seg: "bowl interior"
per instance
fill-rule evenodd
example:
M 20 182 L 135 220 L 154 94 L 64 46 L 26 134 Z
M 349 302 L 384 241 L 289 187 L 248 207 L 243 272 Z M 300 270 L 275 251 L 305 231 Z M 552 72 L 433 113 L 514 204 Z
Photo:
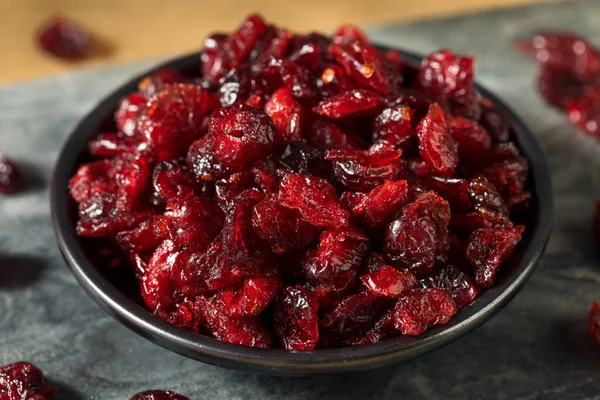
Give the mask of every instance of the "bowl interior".
M 417 338 L 405 336 L 383 341 L 373 345 L 303 352 L 257 349 L 223 343 L 211 338 L 172 326 L 154 316 L 145 308 L 131 267 L 124 263 L 117 267 L 111 266 L 106 254 L 114 249 L 109 241 L 77 237 L 74 229 L 77 219 L 77 206 L 67 191 L 68 180 L 79 164 L 92 160 L 86 150 L 88 141 L 102 132 L 115 130 L 113 115 L 121 98 L 136 90 L 139 77 L 133 79 L 102 101 L 78 126 L 65 144 L 56 166 L 52 186 L 52 214 L 60 249 L 75 276 L 92 298 L 106 311 L 138 333 L 162 346 L 189 357 L 220 366 L 277 375 L 301 375 L 367 369 L 406 359 L 448 343 L 485 322 L 512 298 L 532 272 L 545 247 L 552 224 L 552 203 L 550 182 L 544 158 L 534 139 L 519 118 L 497 98 L 479 86 L 479 93 L 493 104 L 511 123 L 513 139 L 530 164 L 528 188 L 534 196 L 527 212 L 516 216 L 517 221 L 527 227 L 522 240 L 509 261 L 503 266 L 495 286 L 486 291 L 471 304 L 462 310 L 446 325 L 429 330 Z M 199 70 L 199 56 L 194 54 L 164 64 L 179 69 L 192 78 Z M 417 66 L 421 57 L 401 51 L 410 66 Z M 409 80 L 415 69 L 408 68 L 406 73 Z

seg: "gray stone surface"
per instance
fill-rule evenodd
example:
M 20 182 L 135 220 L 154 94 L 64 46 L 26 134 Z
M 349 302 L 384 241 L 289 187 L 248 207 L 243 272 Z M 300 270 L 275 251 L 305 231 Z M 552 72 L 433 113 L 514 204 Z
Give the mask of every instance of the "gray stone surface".
M 123 400 L 139 390 L 151 388 L 171 388 L 196 399 L 394 399 L 475 398 L 498 399 L 600 399 L 600 351 L 586 333 L 586 317 L 592 299 L 600 297 L 600 267 L 591 237 L 592 201 L 594 194 L 593 175 L 598 169 L 599 143 L 574 131 L 559 114 L 543 105 L 533 86 L 535 67 L 510 49 L 512 40 L 541 28 L 554 27 L 582 32 L 600 44 L 600 2 L 593 0 L 553 4 L 444 20 L 371 29 L 372 36 L 381 42 L 421 52 L 448 47 L 477 56 L 478 80 L 512 104 L 538 137 L 552 167 L 557 215 L 554 232 L 546 254 L 530 282 L 508 307 L 480 329 L 448 347 L 396 366 L 366 373 L 304 379 L 275 378 L 228 371 L 189 360 L 164 350 L 137 336 L 100 311 L 76 283 L 59 255 L 51 227 L 48 203 L 48 180 L 60 146 L 76 123 L 105 93 L 151 62 L 64 75 L 55 78 L 0 88 L 0 148 L 25 167 L 33 185 L 26 193 L 0 199 L 0 364 L 26 359 L 40 366 L 61 388 L 58 399 L 86 399 Z

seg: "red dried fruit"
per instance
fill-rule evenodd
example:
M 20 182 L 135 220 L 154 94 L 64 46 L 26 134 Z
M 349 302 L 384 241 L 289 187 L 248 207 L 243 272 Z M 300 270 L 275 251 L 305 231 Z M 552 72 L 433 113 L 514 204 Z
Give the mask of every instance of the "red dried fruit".
M 320 235 L 318 248 L 308 250 L 305 255 L 302 264 L 305 280 L 315 289 L 322 285 L 321 291 L 328 287 L 335 292 L 341 292 L 355 281 L 361 262 L 369 247 L 367 238 L 362 232 L 355 228 L 345 228 L 337 230 L 331 229 L 326 230 Z M 329 293 L 330 297 L 337 297 L 335 293 Z
M 398 270 L 390 266 L 386 266 L 376 271 L 360 277 L 361 280 L 371 294 L 378 296 L 399 297 L 406 290 L 416 286 L 417 285 L 417 281 L 414 275 L 407 270 Z
M 322 115 L 326 117 L 335 119 L 353 115 L 366 115 L 375 113 L 378 108 L 382 105 L 384 101 L 382 97 L 378 94 L 369 90 L 363 89 L 356 89 L 341 93 L 322 101 L 312 109 L 313 112 Z
M 537 81 L 540 93 L 547 103 L 565 110 L 569 103 L 578 99 L 584 94 L 586 87 L 586 82 L 582 81 L 579 77 L 574 76 L 571 71 L 552 68 L 546 68 L 541 71 Z
M 217 339 L 226 342 L 246 346 L 262 348 L 271 348 L 273 342 L 271 334 L 262 320 L 258 317 L 245 317 L 241 318 L 229 316 L 224 313 L 210 301 L 203 301 L 203 303 L 197 307 L 200 311 L 205 321 L 206 327 Z
M 481 175 L 488 179 L 498 190 L 505 199 L 508 198 L 511 193 L 519 193 L 523 192 L 527 180 L 527 176 L 529 168 L 526 158 L 520 157 L 514 157 L 492 165 L 481 171 Z
M 4 154 L 0 153 L 0 195 L 5 195 L 14 193 L 20 190 L 23 186 L 22 178 L 20 173 L 15 164 Z
M 443 104 L 448 104 L 452 109 L 454 114 L 458 116 L 478 119 L 480 114 L 479 97 L 474 88 L 473 75 L 473 69 L 474 59 L 471 57 L 455 55 L 452 51 L 443 49 L 433 53 L 423 59 L 417 78 L 418 86 L 424 93 L 432 97 Z
M 297 210 L 288 208 L 281 205 L 275 197 L 269 197 L 257 204 L 253 211 L 252 223 L 255 230 L 260 238 L 269 245 L 274 253 L 279 254 L 302 249 L 312 242 L 320 232 L 319 228 L 306 222 L 301 219 L 301 215 Z
M 218 180 L 215 184 L 215 189 L 217 201 L 222 210 L 225 211 L 232 205 L 235 198 L 247 189 L 252 188 L 254 184 L 254 178 L 252 173 L 248 172 L 233 173 L 227 178 Z
M 358 224 L 365 227 L 372 232 L 381 232 L 400 210 L 408 201 L 408 186 L 406 181 L 386 181 L 381 185 L 376 187 L 368 193 L 357 195 L 358 193 L 346 192 L 341 200 L 346 201 L 351 195 L 355 200 L 354 204 L 349 204 L 352 220 Z
M 324 151 L 328 149 L 349 147 L 358 148 L 358 147 L 348 135 L 340 128 L 332 122 L 324 118 L 315 116 L 309 118 L 304 126 L 304 136 L 310 145 L 315 147 L 321 151 Z
M 343 25 L 337 29 L 332 37 L 332 41 L 335 43 L 352 43 L 358 41 L 366 44 L 370 43 L 365 33 L 358 27 L 354 25 Z
M 457 145 L 450 132 L 450 128 L 444 112 L 438 104 L 434 103 L 430 105 L 428 113 L 421 121 L 417 127 L 417 133 L 419 141 L 419 146 L 420 154 L 428 165 L 434 169 L 440 176 L 449 176 L 453 175 L 458 161 L 458 152 Z
M 156 195 L 165 202 L 186 199 L 194 196 L 196 191 L 201 192 L 201 187 L 194 179 L 187 165 L 179 162 L 166 161 L 159 164 L 154 168 L 153 175 L 153 185 Z
M 400 159 L 402 152 L 385 145 L 375 145 L 368 151 L 355 150 L 350 148 L 344 148 L 328 150 L 325 154 L 325 159 L 333 161 L 333 166 L 335 174 L 342 183 L 350 189 L 363 191 L 373 189 L 388 180 L 397 180 L 403 168 L 402 160 Z
M 372 327 L 365 333 L 361 333 L 352 338 L 348 338 L 344 340 L 345 344 L 354 345 L 363 345 L 372 344 L 392 337 L 397 336 L 398 332 L 395 328 L 394 308 L 386 310 L 380 317 L 378 317 Z
M 282 282 L 279 276 L 267 277 L 250 278 L 245 280 L 240 284 L 224 288 L 217 292 L 214 297 L 213 301 L 214 306 L 220 309 L 224 314 L 235 317 L 257 316 L 271 303 L 275 300 L 282 286 Z
M 219 109 L 213 114 L 210 120 L 208 135 L 214 137 L 214 144 L 212 149 L 216 160 L 234 171 L 239 171 L 267 154 L 275 148 L 275 126 L 267 114 L 244 104 L 238 104 L 233 106 Z
M 592 304 L 589 315 L 588 324 L 588 332 L 599 346 L 600 344 L 600 302 L 594 301 Z
M 321 227 L 332 227 L 336 228 L 348 225 L 349 212 L 343 209 L 334 189 L 326 180 L 314 176 L 292 173 L 285 175 L 282 180 L 278 199 L 279 203 L 286 207 L 298 210 L 302 216 L 303 220 L 313 225 Z
M 169 219 L 161 215 L 156 215 L 142 222 L 132 230 L 128 231 L 122 231 L 117 234 L 115 238 L 124 250 L 128 252 L 140 252 L 154 249 L 160 245 L 163 241 L 169 237 L 169 231 L 171 228 Z
M 265 113 L 271 117 L 275 126 L 276 136 L 275 142 L 279 143 L 288 140 L 302 140 L 301 124 L 302 116 L 302 108 L 296 101 L 287 87 L 282 87 L 275 92 L 265 106 Z
M 509 210 L 495 186 L 484 177 L 476 177 L 470 181 L 468 190 L 471 202 L 475 210 L 488 227 L 500 227 L 509 228 L 513 226 L 509 216 Z
M 488 104 L 484 103 L 482 98 L 482 113 L 479 122 L 492 137 L 495 143 L 504 143 L 509 141 L 510 137 L 509 127 L 506 119 L 500 111 L 493 108 L 492 103 Z
M 284 168 L 288 172 L 293 172 L 301 174 L 311 173 L 318 176 L 322 176 L 322 173 L 326 172 L 329 163 L 323 160 L 321 154 L 318 150 L 307 145 L 306 143 L 297 141 L 291 141 L 286 143 L 281 147 L 277 157 L 277 162 L 279 166 Z
M 186 79 L 180 71 L 171 67 L 163 67 L 139 81 L 138 89 L 142 95 L 149 97 L 153 95 L 163 87 L 169 84 L 183 83 Z
M 567 100 L 565 104 L 568 120 L 583 132 L 600 139 L 600 87 L 590 87 L 585 90 L 581 96 L 571 100 Z
M 492 146 L 492 141 L 488 132 L 480 125 L 475 121 L 460 117 L 451 119 L 450 123 L 452 135 L 458 146 L 458 150 L 460 161 L 466 163 L 466 165 L 480 165 L 485 162 L 488 154 Z
M 469 181 L 461 178 L 447 178 L 432 176 L 427 182 L 427 186 L 449 202 L 453 212 L 458 211 L 466 211 L 471 209 L 471 201 L 469 197 Z
M 274 318 L 275 332 L 281 348 L 288 350 L 313 350 L 319 339 L 318 315 L 319 305 L 315 296 L 301 286 L 290 286 L 282 290 L 275 305 Z
M 232 170 L 217 160 L 214 153 L 215 147 L 215 137 L 212 135 L 207 135 L 191 144 L 188 150 L 187 159 L 187 163 L 199 181 L 210 182 L 220 178 L 223 178 L 232 173 Z
M 41 370 L 32 364 L 27 362 L 18 362 L 0 367 L 0 400 L 51 400 L 54 396 L 55 390 L 46 379 Z
M 379 93 L 386 95 L 393 93 L 398 87 L 401 82 L 401 77 L 394 73 L 380 52 L 375 47 L 371 46 L 367 43 L 356 41 L 352 43 L 332 43 L 329 47 L 328 51 L 344 69 L 346 73 L 360 84 L 364 86 L 369 87 Z
M 418 336 L 433 326 L 446 324 L 457 311 L 457 307 L 451 296 L 445 290 L 438 288 L 425 288 L 427 289 L 416 288 L 408 291 L 399 298 L 394 308 L 395 327 L 405 335 L 409 335 Z
M 373 143 L 385 143 L 397 148 L 402 148 L 406 146 L 416 134 L 412 126 L 414 119 L 415 111 L 405 104 L 398 104 L 384 109 L 376 116 L 372 136 Z
M 390 265 L 384 254 L 375 252 L 371 252 L 365 259 L 359 271 L 359 276 L 366 275 L 377 271 Z
M 392 299 L 382 296 L 375 296 L 367 291 L 351 295 L 345 298 L 324 314 L 319 324 L 327 344 L 337 344 L 354 341 L 356 337 L 361 337 L 372 328 L 375 323 L 377 318 L 385 308 L 389 306 Z
M 155 390 L 150 390 L 148 391 L 140 392 L 131 397 L 130 400 L 189 400 L 189 398 L 171 391 Z
M 416 200 L 405 207 L 401 216 L 389 225 L 384 238 L 383 251 L 394 263 L 401 267 L 406 268 L 417 274 L 422 274 L 430 272 L 437 256 L 442 250 L 445 244 L 450 213 L 449 205 L 444 199 L 431 192 L 424 192 Z
M 141 133 L 159 161 L 168 161 L 185 155 L 189 146 L 197 137 L 201 133 L 202 123 L 206 113 L 208 98 L 206 90 L 200 86 L 192 84 L 174 84 L 164 86 L 153 96 L 148 100 L 147 107 L 141 111 L 138 120 L 137 130 Z
M 78 24 L 73 21 L 63 17 L 55 17 L 46 22 L 38 34 L 38 43 L 42 50 L 55 57 L 66 59 L 78 59 L 83 58 L 89 55 L 92 49 L 92 40 L 88 31 Z
M 321 99 L 314 81 L 314 79 L 309 70 L 302 66 L 285 59 L 280 61 L 279 71 L 278 72 L 284 85 L 289 89 L 294 97 L 307 104 L 313 104 Z
M 119 131 L 128 136 L 135 136 L 137 132 L 137 123 L 139 115 L 146 106 L 148 99 L 138 92 L 134 92 L 121 100 L 120 104 L 115 114 L 115 121 Z
M 89 143 L 89 150 L 90 154 L 96 157 L 109 157 L 122 156 L 128 153 L 134 153 L 142 149 L 145 145 L 136 139 L 121 133 L 105 133 L 100 135 Z
M 524 226 L 515 226 L 514 228 L 508 229 L 503 229 L 483 228 L 473 231 L 469 236 L 465 244 L 466 257 L 469 262 L 475 269 L 475 278 L 477 283 L 484 287 L 490 287 L 494 282 L 498 270 L 509 257 L 520 240 L 521 235 L 524 230 Z
M 173 228 L 170 229 L 170 236 L 173 241 L 180 246 L 195 252 L 200 252 L 205 250 L 216 236 L 220 233 L 223 226 L 224 216 L 215 199 L 198 196 L 191 196 L 193 197 L 179 199 L 168 204 L 165 216 L 172 221 Z
M 452 265 L 441 268 L 438 272 L 421 279 L 420 283 L 423 288 L 438 288 L 443 289 L 451 295 L 456 304 L 459 309 L 464 307 L 472 302 L 478 295 L 479 289 L 470 276 Z

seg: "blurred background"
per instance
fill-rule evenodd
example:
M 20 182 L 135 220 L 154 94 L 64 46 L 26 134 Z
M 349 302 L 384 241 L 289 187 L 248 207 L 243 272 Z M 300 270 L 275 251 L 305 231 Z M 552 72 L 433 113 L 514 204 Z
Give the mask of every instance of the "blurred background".
M 383 24 L 395 21 L 423 19 L 532 3 L 541 3 L 549 0 L 304 0 L 285 1 L 279 0 L 216 0 L 210 1 L 180 0 L 0 0 L 0 50 L 1 64 L 0 85 L 58 73 L 70 69 L 165 56 L 193 51 L 201 47 L 203 38 L 210 32 L 221 31 L 228 32 L 235 28 L 248 13 L 257 12 L 263 14 L 267 20 L 300 32 L 318 30 L 328 32 L 343 23 L 352 23 L 365 26 Z M 78 61 L 64 61 L 50 57 L 39 50 L 36 40 L 36 33 L 49 18 L 58 15 L 68 17 L 88 29 L 98 39 L 110 47 L 109 51 Z

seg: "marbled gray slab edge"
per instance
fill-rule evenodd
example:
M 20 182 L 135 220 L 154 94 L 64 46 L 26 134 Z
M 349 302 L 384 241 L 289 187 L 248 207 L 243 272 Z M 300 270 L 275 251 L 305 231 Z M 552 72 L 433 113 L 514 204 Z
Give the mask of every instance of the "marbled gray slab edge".
M 58 399 L 124 400 L 137 391 L 152 388 L 172 388 L 194 399 L 390 399 L 478 398 L 495 399 L 600 399 L 600 351 L 586 333 L 587 312 L 592 299 L 600 297 L 600 267 L 591 236 L 593 174 L 598 172 L 599 143 L 574 131 L 559 114 L 543 105 L 534 88 L 535 67 L 511 49 L 513 40 L 541 28 L 553 27 L 578 31 L 600 44 L 600 1 L 590 0 L 534 6 L 471 16 L 370 29 L 373 40 L 422 53 L 444 46 L 477 56 L 477 79 L 512 104 L 537 136 L 552 168 L 557 218 L 547 253 L 530 282 L 507 308 L 480 329 L 448 347 L 400 365 L 366 373 L 304 379 L 275 378 L 228 371 L 189 360 L 162 349 L 137 336 L 103 313 L 74 281 L 57 250 L 49 216 L 47 185 L 59 147 L 79 119 L 103 96 L 127 78 L 149 66 L 151 62 L 59 76 L 55 78 L 0 88 L 0 149 L 10 154 L 39 183 L 19 196 L 0 199 L 0 365 L 25 358 L 40 366 L 61 388 Z

